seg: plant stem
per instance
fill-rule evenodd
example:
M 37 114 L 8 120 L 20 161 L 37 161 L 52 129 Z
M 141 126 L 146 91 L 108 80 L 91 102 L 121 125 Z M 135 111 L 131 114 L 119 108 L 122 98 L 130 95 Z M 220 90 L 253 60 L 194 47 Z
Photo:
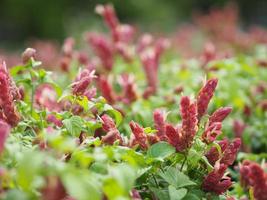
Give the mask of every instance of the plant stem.
M 184 157 L 185 156 L 182 164 L 180 170 L 182 172 L 184 165 L 187 159 L 187 155 L 185 153 Z

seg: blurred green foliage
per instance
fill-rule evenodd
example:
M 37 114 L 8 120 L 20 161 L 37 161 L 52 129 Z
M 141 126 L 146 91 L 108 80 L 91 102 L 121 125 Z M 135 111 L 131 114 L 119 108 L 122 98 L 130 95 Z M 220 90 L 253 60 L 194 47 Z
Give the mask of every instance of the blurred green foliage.
M 103 0 L 49 0 L 0 0 L 0 36 L 1 46 L 11 45 L 15 44 L 20 45 L 24 41 L 30 38 L 53 39 L 62 41 L 67 35 L 76 33 L 89 28 L 94 28 L 98 26 L 100 18 L 94 14 L 94 8 L 96 4 L 103 3 L 113 3 L 121 20 L 136 24 L 145 30 L 149 30 L 169 32 L 175 30 L 178 24 L 190 20 L 193 11 L 205 12 L 211 7 L 217 6 L 218 7 L 225 5 L 229 0 L 150 0 L 109 0 L 111 1 Z M 243 21 L 247 24 L 255 23 L 266 24 L 267 16 L 267 2 L 263 0 L 254 1 L 244 0 L 236 0 L 235 2 L 239 5 Z

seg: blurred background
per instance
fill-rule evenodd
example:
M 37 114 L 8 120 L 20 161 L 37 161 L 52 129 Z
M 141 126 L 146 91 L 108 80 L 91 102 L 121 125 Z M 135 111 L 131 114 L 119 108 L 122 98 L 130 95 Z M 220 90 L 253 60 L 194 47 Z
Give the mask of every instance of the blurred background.
M 88 29 L 105 29 L 105 26 L 101 18 L 94 13 L 94 9 L 96 4 L 109 2 L 113 4 L 121 21 L 133 24 L 145 31 L 151 31 L 172 32 L 180 25 L 191 21 L 193 13 L 206 13 L 210 8 L 217 7 L 222 7 L 230 1 L 226 0 L 136 0 L 115 0 L 111 1 L 97 0 L 21 0 L 0 0 L 0 48 L 9 49 L 10 50 L 27 46 L 27 41 L 37 39 L 62 41 L 66 36 L 74 36 Z M 240 23 L 244 29 L 252 24 L 266 27 L 267 23 L 267 0 L 234 0 L 239 9 Z

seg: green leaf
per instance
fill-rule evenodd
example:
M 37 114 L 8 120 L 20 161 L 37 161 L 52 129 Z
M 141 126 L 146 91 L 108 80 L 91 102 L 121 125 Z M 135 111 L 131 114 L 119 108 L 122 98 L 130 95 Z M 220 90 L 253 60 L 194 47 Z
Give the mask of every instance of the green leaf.
M 82 200 L 86 200 L 90 199 L 95 200 L 99 200 L 101 199 L 101 195 L 98 181 L 95 177 L 91 176 L 87 173 L 84 171 L 77 171 L 72 170 L 70 171 L 66 171 L 62 176 L 63 183 L 67 190 L 70 195 L 76 199 Z
M 198 196 L 194 194 L 189 193 L 182 199 L 185 200 L 201 200 Z
M 180 200 L 184 198 L 187 193 L 187 189 L 183 188 L 181 188 L 177 190 L 174 186 L 170 185 L 168 188 L 169 192 L 170 200 Z
M 150 189 L 156 196 L 159 200 L 169 200 L 169 198 L 168 191 L 163 189 L 159 189 L 154 187 L 150 187 Z
M 81 117 L 77 116 L 72 116 L 71 118 L 63 120 L 63 123 L 68 132 L 73 136 L 79 136 L 80 133 L 82 129 L 83 121 Z
M 168 143 L 166 142 L 159 142 L 153 145 L 148 149 L 147 154 L 148 156 L 154 158 L 158 158 L 163 159 L 173 154 L 174 152 L 175 154 L 175 148 Z
M 160 172 L 159 175 L 160 176 L 167 182 L 171 185 L 175 187 L 175 188 L 179 188 L 192 185 L 196 185 L 197 184 L 193 182 L 189 179 L 190 178 L 175 168 L 171 167 L 168 170 L 163 173 L 164 172 Z

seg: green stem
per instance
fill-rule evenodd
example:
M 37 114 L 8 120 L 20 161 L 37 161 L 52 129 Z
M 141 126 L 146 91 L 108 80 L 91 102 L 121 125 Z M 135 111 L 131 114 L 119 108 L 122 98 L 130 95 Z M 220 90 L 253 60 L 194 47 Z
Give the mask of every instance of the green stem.
M 186 155 L 185 153 L 183 162 L 180 169 L 181 173 L 182 171 L 184 166 L 187 159 L 187 153 Z

